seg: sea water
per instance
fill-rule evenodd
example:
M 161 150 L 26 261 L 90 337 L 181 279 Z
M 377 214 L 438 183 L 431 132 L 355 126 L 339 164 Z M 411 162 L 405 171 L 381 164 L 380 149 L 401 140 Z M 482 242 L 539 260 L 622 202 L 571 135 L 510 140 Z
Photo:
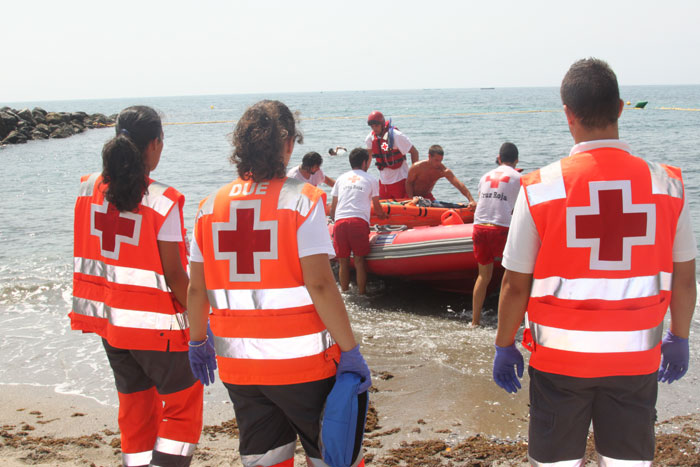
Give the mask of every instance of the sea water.
M 348 92 L 210 96 L 17 103 L 5 103 L 15 108 L 40 106 L 49 111 L 81 111 L 112 114 L 129 105 L 146 104 L 162 112 L 166 147 L 153 178 L 177 188 L 186 196 L 185 219 L 190 232 L 198 201 L 236 176 L 228 160 L 231 153 L 230 134 L 245 108 L 263 98 L 279 99 L 300 113 L 304 144 L 296 145 L 290 164 L 299 164 L 304 153 L 314 150 L 324 155 L 323 172 L 334 178 L 350 168 L 346 157 L 328 157 L 328 148 L 338 145 L 351 149 L 363 145 L 367 134 L 366 115 L 377 108 L 409 137 L 424 159 L 431 144 L 441 144 L 445 151 L 445 162 L 476 196 L 478 179 L 494 166 L 500 144 L 509 140 L 520 148 L 520 166 L 526 173 L 568 154 L 572 143 L 556 88 L 499 88 L 491 90 L 470 89 Z M 32 141 L 25 145 L 0 147 L 0 383 L 54 386 L 61 392 L 81 394 L 115 406 L 117 401 L 112 375 L 97 336 L 70 331 L 73 207 L 81 175 L 101 170 L 100 148 L 114 133 L 114 129 L 97 129 L 63 140 Z M 469 296 L 443 293 L 422 287 L 375 279 L 369 283 L 370 298 L 344 295 L 353 324 L 372 369 L 391 372 L 402 384 L 394 393 L 392 416 L 414 421 L 427 413 L 446 414 L 461 422 L 465 429 L 507 436 L 521 434 L 526 423 L 512 423 L 510 412 L 525 412 L 527 390 L 512 397 L 496 387 L 490 376 L 496 323 L 495 297 L 488 298 L 481 328 L 470 329 L 471 307 Z M 629 102 L 650 101 L 643 111 L 626 106 L 620 121 L 620 137 L 631 145 L 634 155 L 682 167 L 696 237 L 700 238 L 700 112 L 686 109 L 700 109 L 700 86 L 640 86 L 622 88 L 622 98 Z M 690 371 L 682 381 L 661 387 L 658 406 L 660 418 L 700 411 L 696 388 L 700 378 L 700 316 L 696 315 L 692 326 Z M 465 201 L 448 181 L 440 180 L 433 193 L 440 200 Z M 208 405 L 228 400 L 223 386 L 218 382 L 205 393 Z

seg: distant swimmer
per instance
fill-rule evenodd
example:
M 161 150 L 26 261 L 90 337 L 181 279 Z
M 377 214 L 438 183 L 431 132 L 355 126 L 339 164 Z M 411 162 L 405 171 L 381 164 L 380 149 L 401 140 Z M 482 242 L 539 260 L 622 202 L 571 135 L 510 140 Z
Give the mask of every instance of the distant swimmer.
M 331 147 L 328 151 L 329 156 L 338 156 L 338 155 L 342 156 L 346 154 L 347 154 L 347 149 L 344 147 L 340 146 L 336 146 L 335 149 Z
M 588 465 L 585 458 L 590 425 L 594 427 L 598 466 L 651 466 L 655 456 L 655 427 L 658 381 L 671 383 L 684 377 L 689 365 L 689 335 L 697 298 L 695 264 L 697 249 L 681 169 L 632 156 L 630 146 L 619 139 L 618 120 L 623 109 L 616 75 L 606 62 L 590 57 L 573 63 L 563 79 L 560 90 L 564 113 L 574 144 L 567 156 L 522 177 L 503 258 L 504 273 L 498 307 L 498 325 L 493 370 L 494 382 L 509 393 L 518 392 L 525 362 L 514 341 L 524 318 L 523 344 L 529 351 L 529 422 L 528 457 L 532 466 Z M 688 385 L 697 385 L 694 375 Z M 670 320 L 664 319 L 670 308 Z
M 382 112 L 374 111 L 368 115 L 368 124 L 372 130 L 365 139 L 366 146 L 374 160 L 379 172 L 379 179 L 380 199 L 406 199 L 405 181 L 408 174 L 408 166 L 406 162 L 406 154 L 410 154 L 412 163 L 419 161 L 419 154 L 408 137 L 391 125 L 391 121 L 386 122 Z
M 519 192 L 521 173 L 515 168 L 518 162 L 518 150 L 514 143 L 506 142 L 501 145 L 496 161 L 499 166 L 481 177 L 478 188 L 478 197 L 479 201 L 475 212 L 472 238 L 474 255 L 478 265 L 478 275 L 474 285 L 472 297 L 472 325 L 477 327 L 480 323 L 480 317 L 488 286 L 492 277 L 494 262 L 502 257 L 512 216 L 512 212 Z
M 335 183 L 334 179 L 325 175 L 321 168 L 320 168 L 323 162 L 322 156 L 316 152 L 309 152 L 303 156 L 301 164 L 292 168 L 287 171 L 287 177 L 294 178 L 316 186 L 322 183 L 324 183 L 332 188 Z
M 123 466 L 141 465 L 182 466 L 190 465 L 202 428 L 203 386 L 191 370 L 188 357 L 189 328 L 186 307 L 188 282 L 185 229 L 183 223 L 184 196 L 173 188 L 151 179 L 150 174 L 158 165 L 163 147 L 162 122 L 156 111 L 149 107 L 133 106 L 120 111 L 116 123 L 116 135 L 104 145 L 102 152 L 102 172 L 83 177 L 75 207 L 73 301 L 70 317 L 72 329 L 99 334 L 112 370 L 119 397 L 119 423 Z M 213 342 L 204 340 L 201 345 L 214 351 Z
M 462 193 L 469 201 L 469 206 L 472 207 L 476 206 L 476 202 L 467 187 L 455 176 L 453 172 L 442 163 L 444 156 L 444 152 L 441 146 L 437 145 L 432 145 L 429 150 L 428 160 L 418 161 L 410 168 L 406 182 L 406 191 L 407 197 L 411 198 L 418 196 L 435 201 L 432 191 L 436 183 L 439 179 L 444 177 Z

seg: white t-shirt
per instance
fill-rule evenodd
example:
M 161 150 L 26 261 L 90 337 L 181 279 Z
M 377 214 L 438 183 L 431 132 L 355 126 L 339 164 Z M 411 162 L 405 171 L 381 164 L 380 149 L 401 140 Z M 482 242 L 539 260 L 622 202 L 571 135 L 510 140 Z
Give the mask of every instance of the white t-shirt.
M 179 210 L 178 206 L 174 206 L 170 211 L 159 231 L 156 240 L 174 242 L 179 242 L 183 240 Z
M 526 274 L 533 274 L 536 259 L 541 245 L 540 238 L 526 201 L 526 197 L 521 187 L 515 206 L 507 242 L 504 250 L 502 264 L 506 269 Z M 696 240 L 692 229 L 689 212 L 687 194 L 686 195 L 683 207 L 678 221 L 672 253 L 674 262 L 682 262 L 689 261 L 695 258 L 697 254 Z
M 325 176 L 323 172 L 320 168 L 313 174 L 307 179 L 301 172 L 299 166 L 295 166 L 287 171 L 287 177 L 297 179 L 304 182 L 317 186 L 325 181 Z
M 298 254 L 300 258 L 317 254 L 328 254 L 331 259 L 335 256 L 335 251 L 331 241 L 326 219 L 325 208 L 322 202 L 318 202 L 315 208 L 309 216 L 299 228 L 297 232 Z M 204 260 L 195 236 L 193 235 L 190 246 L 190 262 L 203 262 Z
M 396 169 L 385 168 L 385 169 L 379 171 L 379 181 L 386 186 L 400 181 L 407 178 L 409 168 L 407 163 L 404 160 L 401 165 Z M 408 137 L 398 130 L 394 129 L 394 147 L 398 148 L 401 153 L 405 155 L 409 152 L 413 145 Z M 373 133 L 371 130 L 365 141 L 366 146 L 371 155 L 372 149 Z M 381 139 L 388 141 L 388 132 L 387 131 Z
M 365 220 L 369 223 L 372 203 L 372 198 L 379 196 L 379 185 L 377 180 L 366 172 L 359 169 L 355 169 L 340 175 L 331 191 L 331 195 L 338 198 L 335 213 L 335 220 L 346 218 L 361 218 Z
M 519 191 L 521 174 L 513 168 L 507 165 L 502 165 L 485 174 L 481 179 L 478 187 L 479 193 L 477 205 L 474 218 L 474 224 L 493 224 L 506 227 L 510 225 L 514 205 Z

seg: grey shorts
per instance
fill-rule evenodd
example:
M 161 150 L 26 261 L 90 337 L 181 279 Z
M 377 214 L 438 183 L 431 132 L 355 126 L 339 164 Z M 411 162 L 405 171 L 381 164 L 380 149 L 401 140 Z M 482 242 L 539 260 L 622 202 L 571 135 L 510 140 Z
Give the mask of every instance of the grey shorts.
M 548 373 L 529 367 L 530 385 L 530 416 L 528 453 L 532 460 L 545 463 L 584 458 L 589 428 L 592 421 L 596 450 L 602 456 L 623 460 L 653 460 L 655 447 L 654 425 L 656 418 L 657 374 L 592 378 L 580 378 Z

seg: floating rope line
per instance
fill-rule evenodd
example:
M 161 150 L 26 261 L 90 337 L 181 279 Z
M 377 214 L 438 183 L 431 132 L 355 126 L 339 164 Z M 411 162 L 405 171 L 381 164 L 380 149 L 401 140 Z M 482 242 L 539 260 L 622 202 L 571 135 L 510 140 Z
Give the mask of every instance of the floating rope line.
M 411 114 L 393 115 L 392 118 L 402 118 L 407 119 L 412 118 L 431 117 L 429 118 L 440 117 L 457 117 L 478 116 L 501 115 L 508 115 L 527 114 L 542 113 L 563 112 L 563 109 L 535 109 L 531 110 L 500 111 L 492 112 L 476 112 L 450 113 L 434 115 L 425 115 Z M 325 117 L 303 117 L 299 120 L 306 121 L 343 120 L 364 120 L 367 116 L 327 116 Z M 196 125 L 219 124 L 236 123 L 238 120 L 214 120 L 210 121 L 178 122 L 163 122 L 163 125 Z M 625 105 L 624 110 L 662 110 L 685 111 L 700 111 L 700 109 L 694 108 L 664 107 L 640 108 Z

